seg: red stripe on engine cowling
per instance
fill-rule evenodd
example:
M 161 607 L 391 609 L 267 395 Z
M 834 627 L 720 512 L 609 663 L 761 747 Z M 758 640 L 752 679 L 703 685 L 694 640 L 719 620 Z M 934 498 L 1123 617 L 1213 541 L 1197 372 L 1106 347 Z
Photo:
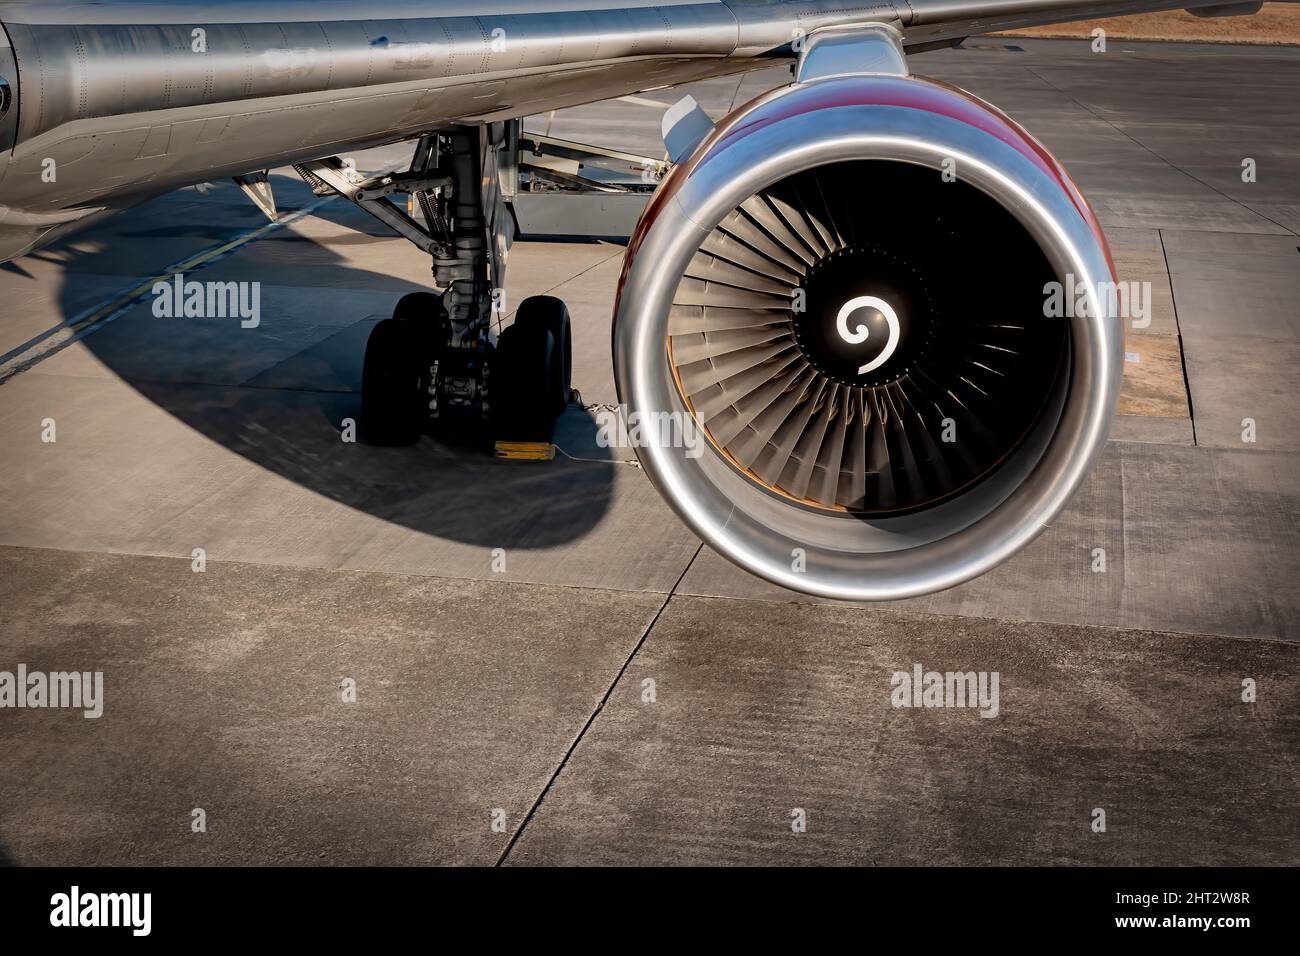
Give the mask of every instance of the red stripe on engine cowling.
M 731 127 L 720 130 L 696 164 L 697 169 L 725 152 L 726 146 L 755 132 L 792 117 L 828 109 L 861 106 L 879 106 L 903 108 L 944 116 L 985 132 L 1019 152 L 1059 184 L 1103 249 L 1112 280 L 1118 279 L 1109 247 L 1093 210 L 1064 167 L 1027 130 L 996 107 L 956 87 L 928 78 L 875 76 L 847 78 L 812 83 L 793 95 L 780 97 L 755 117 L 743 117 Z M 645 211 L 629 245 L 619 283 L 619 295 L 635 254 L 662 208 L 693 170 L 680 170 L 688 175 L 674 178 L 669 189 L 658 190 Z
M 722 152 L 725 145 L 765 127 L 792 117 L 828 109 L 858 106 L 884 106 L 911 109 L 947 117 L 985 132 L 1015 149 L 1057 182 L 1105 250 L 1113 279 L 1114 267 L 1104 235 L 1090 205 L 1059 161 L 1023 127 L 995 107 L 960 89 L 933 79 L 874 76 L 869 78 L 853 77 L 810 84 L 797 95 L 779 99 L 757 119 L 742 120 L 719 138 L 708 155 L 701 158 L 701 166 Z

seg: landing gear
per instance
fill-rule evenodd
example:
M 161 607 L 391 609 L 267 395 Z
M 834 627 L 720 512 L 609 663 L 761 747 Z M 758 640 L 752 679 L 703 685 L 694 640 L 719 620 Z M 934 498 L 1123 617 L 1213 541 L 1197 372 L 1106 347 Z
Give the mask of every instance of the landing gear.
M 520 304 L 514 323 L 502 332 L 495 346 L 481 353 L 450 348 L 451 326 L 437 294 L 412 292 L 399 302 L 393 317 L 377 323 L 367 343 L 362 384 L 362 419 L 366 440 L 375 445 L 397 446 L 414 444 L 435 420 L 445 419 L 461 398 L 455 384 L 476 373 L 484 385 L 477 391 L 495 440 L 514 443 L 549 442 L 555 421 L 568 405 L 571 391 L 572 355 L 570 319 L 564 302 L 549 296 L 530 297 Z M 490 374 L 492 385 L 490 404 L 486 384 Z
M 518 309 L 514 323 L 501 334 L 490 364 L 492 387 L 492 420 L 494 437 L 499 442 L 549 442 L 555 420 L 568 404 L 571 386 L 572 354 L 568 311 L 561 300 L 546 295 L 525 299 Z
M 505 259 L 515 231 L 509 202 L 518 186 L 518 120 L 481 127 L 454 127 L 423 135 L 415 147 L 410 170 L 363 177 L 337 156 L 295 166 L 317 195 L 337 194 L 355 203 L 432 256 L 435 293 L 412 293 L 399 302 L 393 317 L 376 324 L 366 347 L 362 391 L 363 432 L 372 444 L 413 445 L 435 420 L 449 438 L 467 429 L 480 439 L 489 429 L 502 455 L 502 444 L 545 445 L 549 456 L 551 429 L 569 401 L 572 358 L 568 312 L 561 300 L 541 295 L 522 302 L 514 323 L 495 338 L 492 309 L 504 284 Z M 404 193 L 412 197 L 406 213 L 388 197 Z M 537 448 L 526 448 L 504 457 L 529 457 Z

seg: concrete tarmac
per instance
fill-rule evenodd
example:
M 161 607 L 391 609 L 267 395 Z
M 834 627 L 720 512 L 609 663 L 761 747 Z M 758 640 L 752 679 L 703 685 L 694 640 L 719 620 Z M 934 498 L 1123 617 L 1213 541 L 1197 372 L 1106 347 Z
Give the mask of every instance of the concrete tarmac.
M 266 222 L 231 183 L 171 194 L 0 270 L 0 671 L 103 671 L 103 716 L 70 709 L 0 708 L 0 862 L 19 864 L 301 864 L 792 863 L 1295 864 L 1300 861 L 1300 319 L 1300 114 L 1300 50 L 1115 42 L 1101 55 L 1079 41 L 987 40 L 912 58 L 912 70 L 962 85 L 1012 114 L 1056 152 L 1096 206 L 1123 279 L 1150 283 L 1150 324 L 1130 330 L 1122 411 L 1101 464 L 1067 512 L 1027 550 L 989 575 L 944 593 L 884 606 L 848 605 L 792 594 L 744 574 L 698 543 L 621 450 L 597 447 L 594 414 L 615 397 L 609 359 L 611 304 L 624 253 L 619 244 L 519 242 L 509 263 L 507 308 L 534 293 L 564 297 L 574 318 L 574 377 L 584 400 L 561 419 L 554 463 L 511 463 L 426 437 L 415 448 L 377 448 L 342 440 L 358 413 L 362 350 L 372 325 L 429 280 L 427 258 L 339 199 L 191 271 L 194 279 L 261 282 L 261 323 L 155 318 L 148 303 L 112 310 L 139 281 Z M 529 119 L 527 128 L 657 155 L 660 108 L 681 94 L 663 91 Z M 898 707 L 893 675 L 925 671 L 997 674 L 996 707 Z M 775 70 L 687 87 L 715 117 L 789 77 Z M 283 169 L 273 177 L 282 212 L 305 209 L 317 200 Z M 402 160 L 400 147 L 356 156 L 370 170 Z M 2 370 L 35 348 L 40 359 L 12 375 Z M 89 335 L 67 329 L 100 316 Z

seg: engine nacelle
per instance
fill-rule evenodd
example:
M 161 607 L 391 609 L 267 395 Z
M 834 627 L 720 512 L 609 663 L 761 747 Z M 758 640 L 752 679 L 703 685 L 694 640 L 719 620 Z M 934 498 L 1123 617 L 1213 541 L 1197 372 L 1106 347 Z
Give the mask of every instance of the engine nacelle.
M 1089 472 L 1107 437 L 1123 374 L 1123 335 L 1113 295 L 1114 269 L 1104 237 L 1089 206 L 1058 162 L 1021 127 L 985 102 L 942 83 L 911 77 L 860 75 L 818 79 L 769 92 L 731 115 L 663 181 L 631 240 L 619 289 L 614 330 L 614 361 L 620 399 L 628 416 L 675 416 L 704 433 L 705 443 L 644 442 L 637 450 L 646 472 L 684 521 L 707 543 L 741 567 L 786 587 L 831 598 L 869 600 L 903 598 L 947 588 L 985 572 L 1029 543 L 1064 506 Z

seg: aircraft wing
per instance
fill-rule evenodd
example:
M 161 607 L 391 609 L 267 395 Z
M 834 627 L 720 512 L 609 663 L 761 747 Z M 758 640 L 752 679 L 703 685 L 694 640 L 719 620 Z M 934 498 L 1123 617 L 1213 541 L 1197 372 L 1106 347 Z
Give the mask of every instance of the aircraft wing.
M 1050 0 L 504 0 L 371 0 L 363 4 L 348 0 L 0 0 L 0 260 L 27 252 L 88 220 L 180 187 L 406 139 L 449 125 L 487 123 L 763 66 L 796 55 L 799 38 L 825 27 L 885 22 L 899 30 L 912 50 L 977 33 L 1072 19 L 1184 7 L 1247 11 L 1260 4 L 1211 4 L 1196 0 L 1110 2 Z
M 1262 2 L 1225 2 L 1219 0 L 1181 0 L 1177 2 L 1150 2 L 1146 0 L 1130 0 L 1126 2 L 1081 2 L 1077 0 L 905 0 L 897 5 L 907 9 L 900 12 L 900 19 L 908 43 L 913 44 L 1040 25 L 1178 9 L 1199 10 L 1214 16 L 1251 14 L 1260 11 Z

